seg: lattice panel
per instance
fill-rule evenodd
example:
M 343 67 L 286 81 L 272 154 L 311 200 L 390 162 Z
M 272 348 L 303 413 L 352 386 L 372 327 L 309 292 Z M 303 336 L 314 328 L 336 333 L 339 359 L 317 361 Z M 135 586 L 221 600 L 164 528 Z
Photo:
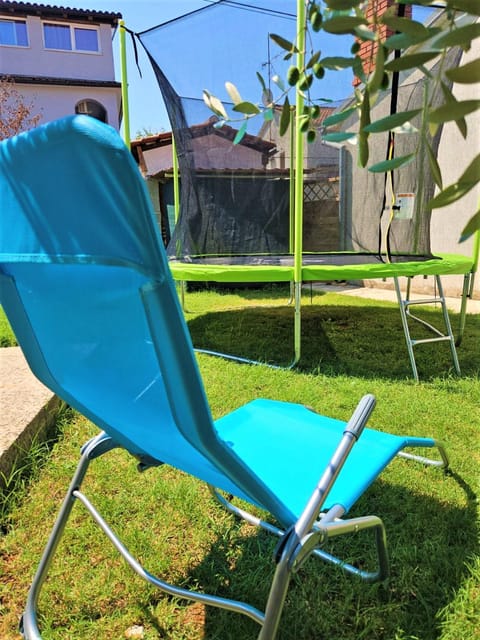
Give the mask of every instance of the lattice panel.
M 339 181 L 330 180 L 332 181 L 312 182 L 304 183 L 304 202 L 313 202 L 333 199 L 338 200 L 339 196 Z

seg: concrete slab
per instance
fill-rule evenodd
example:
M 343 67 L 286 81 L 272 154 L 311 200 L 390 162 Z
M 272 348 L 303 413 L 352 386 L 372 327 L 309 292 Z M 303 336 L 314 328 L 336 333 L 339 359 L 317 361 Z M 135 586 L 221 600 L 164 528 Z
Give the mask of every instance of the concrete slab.
M 8 478 L 12 470 L 29 449 L 32 442 L 36 439 L 42 440 L 51 428 L 55 420 L 60 405 L 60 401 L 53 393 L 37 380 L 30 370 L 19 347 L 0 348 L 0 488 L 5 487 L 5 478 Z
M 397 303 L 396 292 L 390 288 L 375 288 L 358 286 L 347 283 L 343 284 L 319 283 L 313 283 L 315 289 L 327 292 L 333 292 L 368 299 L 374 299 L 387 301 Z M 459 314 L 461 305 L 461 298 L 455 297 L 446 297 L 445 299 L 448 310 Z M 480 314 L 480 299 L 469 299 L 467 302 L 467 314 Z M 426 299 L 429 295 L 422 293 L 411 293 L 410 298 L 414 300 Z M 310 285 L 304 285 L 306 289 Z

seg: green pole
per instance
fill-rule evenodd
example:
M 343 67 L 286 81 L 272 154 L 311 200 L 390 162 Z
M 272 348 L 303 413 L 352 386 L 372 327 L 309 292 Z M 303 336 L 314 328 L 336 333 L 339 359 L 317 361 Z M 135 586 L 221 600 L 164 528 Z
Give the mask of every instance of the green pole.
M 179 175 L 179 169 L 177 152 L 175 138 L 172 130 L 172 155 L 174 190 L 174 216 L 175 224 L 177 223 L 179 215 L 180 204 Z
M 179 176 L 179 168 L 177 151 L 175 139 L 173 131 L 172 132 L 172 154 L 173 176 L 174 200 L 174 221 L 176 226 L 178 221 L 180 209 L 180 199 Z M 181 306 L 184 311 L 186 311 L 185 302 L 186 282 L 182 280 L 179 284 L 180 292 Z M 176 256 L 180 253 L 177 244 L 176 251 Z
M 480 230 L 478 230 L 475 234 L 474 238 L 473 255 L 473 272 L 475 273 L 477 270 L 479 261 L 480 253 Z
M 119 41 L 120 51 L 121 73 L 121 88 L 123 117 L 123 135 L 124 141 L 127 147 L 130 148 L 131 139 L 130 134 L 129 108 L 128 91 L 127 62 L 126 51 L 125 24 L 122 19 L 119 23 Z
M 302 273 L 303 232 L 303 134 L 300 129 L 301 120 L 304 104 L 303 94 L 297 85 L 296 89 L 295 134 L 295 214 L 294 237 L 294 280 L 295 302 L 294 337 L 295 364 L 300 359 L 301 351 L 301 295 Z M 298 52 L 296 58 L 296 65 L 300 70 L 304 68 L 305 60 L 305 0 L 297 0 L 297 44 Z
M 302 260 L 303 205 L 303 145 L 304 139 L 303 134 L 300 129 L 301 121 L 300 119 L 303 112 L 304 104 L 304 96 L 297 84 L 296 91 L 295 132 L 295 218 L 294 241 L 294 278 L 295 282 L 301 282 L 302 278 Z M 298 53 L 296 57 L 296 64 L 299 69 L 304 68 L 305 51 L 305 0 L 297 0 L 297 43 Z
M 294 147 L 295 143 L 295 124 L 294 117 L 295 111 L 291 108 L 290 117 L 290 155 L 289 178 L 289 253 L 293 254 L 294 250 L 295 200 L 295 194 L 294 190 L 295 180 L 295 170 L 294 165 L 295 151 Z

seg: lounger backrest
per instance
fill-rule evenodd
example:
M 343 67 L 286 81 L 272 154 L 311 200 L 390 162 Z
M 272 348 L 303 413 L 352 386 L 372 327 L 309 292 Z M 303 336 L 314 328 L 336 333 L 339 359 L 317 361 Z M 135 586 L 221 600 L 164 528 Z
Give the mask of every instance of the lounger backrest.
M 188 333 L 179 304 L 144 182 L 127 148 L 113 129 L 87 116 L 75 116 L 51 123 L 0 143 L 0 195 L 1 209 L 0 266 L 2 274 L 2 302 L 31 368 L 39 379 L 133 453 L 149 453 L 149 443 L 155 437 L 157 456 L 159 449 L 165 461 L 176 465 L 176 451 L 184 457 L 190 446 L 239 485 L 246 495 L 260 495 L 265 506 L 275 508 L 275 500 L 216 435 Z

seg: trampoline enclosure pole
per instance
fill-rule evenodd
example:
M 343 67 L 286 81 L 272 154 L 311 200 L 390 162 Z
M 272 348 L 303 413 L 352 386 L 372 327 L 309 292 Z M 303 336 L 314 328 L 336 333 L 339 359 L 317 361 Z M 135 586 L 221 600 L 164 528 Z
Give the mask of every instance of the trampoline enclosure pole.
M 172 153 L 173 175 L 174 201 L 174 220 L 176 225 L 178 220 L 180 207 L 180 203 L 179 174 L 179 168 L 177 152 L 176 144 L 174 135 L 172 130 Z
M 301 353 L 301 301 L 303 234 L 303 134 L 300 128 L 304 102 L 303 94 L 297 83 L 296 89 L 295 132 L 295 213 L 294 246 L 294 270 L 295 304 L 294 338 L 295 362 L 299 360 Z M 296 64 L 298 69 L 302 69 L 304 65 L 305 53 L 305 0 L 297 0 L 297 49 Z
M 127 147 L 130 148 L 131 137 L 130 136 L 129 108 L 128 91 L 128 86 L 127 65 L 124 21 L 122 19 L 119 23 L 120 28 L 119 33 L 120 58 L 121 64 L 121 88 L 123 117 L 123 138 Z
M 295 183 L 295 168 L 294 164 L 295 152 L 295 112 L 293 108 L 291 108 L 290 115 L 290 141 L 289 139 L 290 151 L 289 178 L 289 253 L 293 254 L 294 250 L 294 241 L 295 207 L 295 193 L 294 189 Z

